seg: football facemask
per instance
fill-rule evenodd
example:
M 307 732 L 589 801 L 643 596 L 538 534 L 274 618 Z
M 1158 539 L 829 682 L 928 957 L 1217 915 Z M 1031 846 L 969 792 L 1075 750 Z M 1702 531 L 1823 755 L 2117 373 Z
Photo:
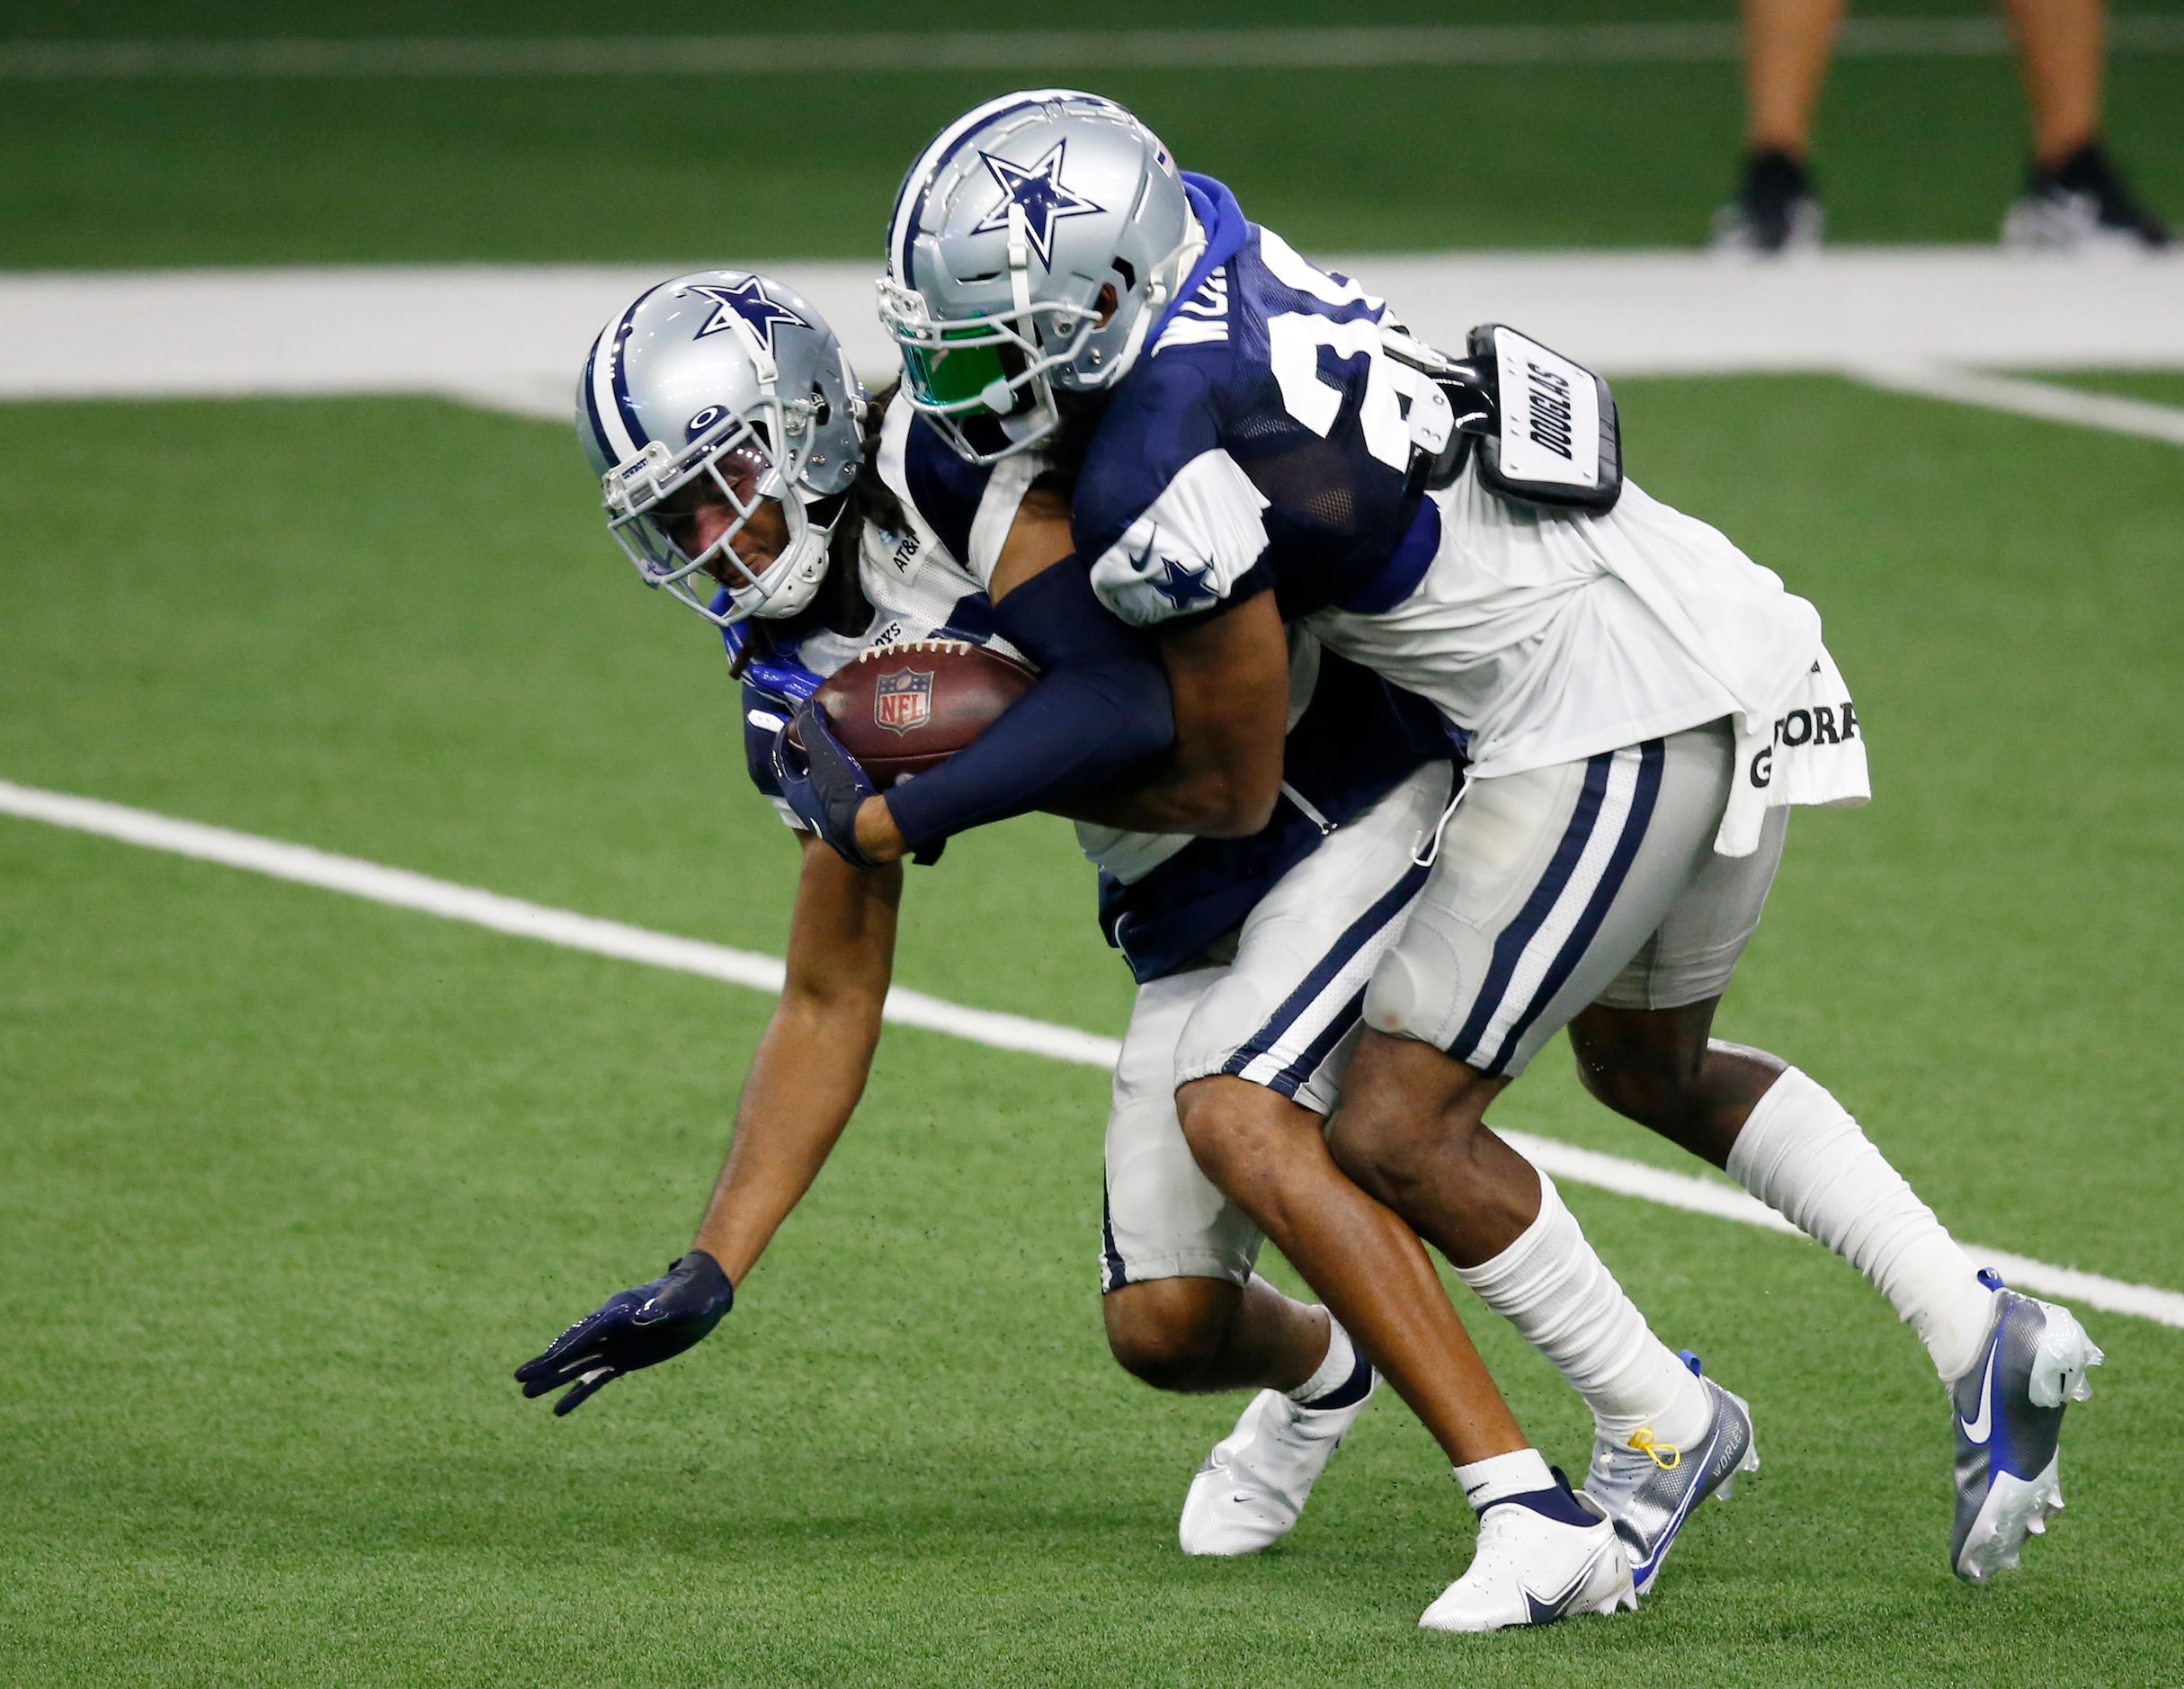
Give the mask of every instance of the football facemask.
M 741 417 L 728 417 L 677 456 L 658 441 L 602 478 L 609 529 L 647 585 L 664 590 L 712 622 L 724 626 L 754 616 L 773 619 L 792 615 L 810 602 L 825 575 L 832 533 L 844 501 L 832 498 L 815 510 L 795 495 L 773 459 L 760 427 Z
M 924 297 L 885 277 L 878 282 L 880 319 L 894 335 L 903 361 L 903 396 L 929 418 L 962 458 L 983 465 L 1031 448 L 1050 437 L 1062 425 L 1053 372 L 1072 363 L 1098 324 L 1098 313 L 1062 301 L 1024 301 L 1012 309 L 943 321 L 932 319 Z
M 833 332 L 809 303 L 786 286 L 751 272 L 719 270 L 693 273 L 651 287 L 599 333 L 578 380 L 575 419 L 580 445 L 601 487 L 609 530 L 645 583 L 667 593 L 718 625 L 792 615 L 812 601 L 827 568 L 829 545 L 863 460 L 864 391 Z

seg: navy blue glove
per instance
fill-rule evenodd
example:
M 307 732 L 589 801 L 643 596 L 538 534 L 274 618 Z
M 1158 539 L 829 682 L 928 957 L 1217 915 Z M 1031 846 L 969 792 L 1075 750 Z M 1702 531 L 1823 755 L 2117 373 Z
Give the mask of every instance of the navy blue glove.
M 798 712 L 792 726 L 802 748 L 790 741 L 786 726 L 775 736 L 771 767 L 784 800 L 801 821 L 853 866 L 870 870 L 882 866 L 863 853 L 856 840 L 856 815 L 864 800 L 878 794 L 869 776 L 834 733 L 823 710 L 807 702 Z
M 709 1333 L 734 1304 L 734 1286 L 711 1254 L 695 1248 L 672 1264 L 664 1275 L 646 1284 L 615 1293 L 598 1309 L 568 1327 L 542 1354 L 515 1370 L 526 1399 L 535 1399 L 568 1384 L 575 1385 L 554 1404 L 556 1416 L 566 1415 L 618 1376 L 666 1361 L 693 1345 Z

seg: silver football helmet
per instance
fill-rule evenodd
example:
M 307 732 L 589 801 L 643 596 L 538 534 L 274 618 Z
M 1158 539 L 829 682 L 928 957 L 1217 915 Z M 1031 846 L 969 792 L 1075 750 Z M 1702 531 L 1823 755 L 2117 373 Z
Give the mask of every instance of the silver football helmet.
M 723 626 L 753 616 L 784 618 L 809 603 L 825 573 L 830 540 L 860 464 L 866 395 L 830 326 L 800 295 L 762 276 L 740 271 L 702 271 L 652 287 L 601 331 L 586 361 L 575 400 L 579 439 L 601 483 L 609 528 L 643 578 Z M 728 594 L 720 610 L 711 607 L 722 586 Z
M 905 367 L 902 391 L 967 460 L 985 464 L 1035 446 L 1060 426 L 1055 390 L 1094 392 L 1127 373 L 1204 243 L 1168 149 L 1125 108 L 1102 97 L 1062 89 L 1015 93 L 978 107 L 942 130 L 914 163 L 899 190 L 890 223 L 888 268 L 879 285 L 881 319 L 896 338 Z M 1101 293 L 1112 288 L 1112 308 L 1103 313 Z

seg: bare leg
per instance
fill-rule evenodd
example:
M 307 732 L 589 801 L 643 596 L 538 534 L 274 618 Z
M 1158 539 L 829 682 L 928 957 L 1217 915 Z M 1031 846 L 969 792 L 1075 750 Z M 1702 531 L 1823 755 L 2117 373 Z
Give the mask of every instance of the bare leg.
M 1969 1367 L 1983 1340 L 1993 1304 L 1975 1265 L 1838 1102 L 1814 1082 L 1766 1052 L 1713 1040 L 1709 1032 L 1718 998 L 1682 1007 L 1648 1012 L 1589 1006 L 1569 1029 L 1582 1081 L 1604 1104 L 1727 1171 L 1754 1194 L 1859 1268 L 1921 1336 L 1945 1382 Z
M 1681 1443 L 1704 1432 L 1713 1412 L 1706 1393 L 1633 1306 L 1545 1178 L 1482 1122 L 1486 1104 L 1508 1082 L 1481 1074 L 1428 1044 L 1368 1030 L 1345 1078 L 1344 1102 L 1329 1140 L 1337 1162 L 1448 1255 L 1469 1286 L 1546 1354 L 1593 1410 L 1599 1434 L 1616 1446 L 1649 1425 L 1663 1443 Z
M 1641 1012 L 1591 1005 L 1574 1017 L 1568 1030 L 1581 1079 L 1591 1095 L 1616 1112 L 1646 1126 L 1717 1167 L 1726 1167 L 1731 1148 L 1752 1110 L 1785 1069 L 1785 1064 L 1768 1052 L 1709 1038 L 1718 997 L 1675 1009 Z
M 1330 1139 L 1335 1158 L 1353 1178 L 1406 1220 L 1459 1268 L 1475 1267 L 1507 1249 L 1539 1215 L 1541 1185 L 1532 1166 L 1484 1123 L 1484 1109 L 1508 1081 L 1482 1075 L 1430 1045 L 1368 1029 L 1345 1077 L 1344 1102 Z
M 1747 110 L 1746 140 L 1749 151 L 1779 150 L 1802 162 L 1808 155 L 1814 114 L 1823 88 L 1843 9 L 1842 0 L 1743 0 L 1745 71 Z
M 1462 1466 L 1526 1448 L 1529 1443 L 1478 1355 L 1413 1230 L 1344 1176 L 1329 1153 L 1319 1116 L 1270 1091 L 1224 1075 L 1187 1083 L 1176 1095 L 1186 1137 L 1207 1176 L 1252 1219 L 1307 1280 L 1356 1342 L 1440 1443 L 1454 1465 Z
M 1243 1288 L 1221 1279 L 1186 1277 L 1148 1281 L 1120 1287 L 1102 1298 L 1102 1313 L 1111 1353 L 1123 1368 L 1156 1389 L 1181 1392 L 1216 1392 L 1246 1388 L 1296 1389 L 1310 1378 L 1326 1352 L 1330 1327 L 1324 1310 L 1291 1300 L 1256 1275 Z
M 2030 110 L 2036 167 L 2051 170 L 2098 136 L 2100 121 L 2105 56 L 2103 0 L 2006 0 L 2006 10 L 2020 54 L 2020 70 Z

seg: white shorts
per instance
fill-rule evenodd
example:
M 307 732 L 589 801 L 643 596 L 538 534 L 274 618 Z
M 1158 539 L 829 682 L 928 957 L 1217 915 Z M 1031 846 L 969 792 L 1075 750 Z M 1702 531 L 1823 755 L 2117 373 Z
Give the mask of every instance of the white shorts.
M 1342 1074 L 1356 1042 L 1367 983 L 1401 930 L 1429 873 L 1412 860 L 1448 800 L 1452 772 L 1446 764 L 1422 768 L 1291 869 L 1254 908 L 1238 933 L 1234 961 L 1152 981 L 1139 989 L 1117 1066 L 1106 1138 L 1101 1273 L 1103 1292 L 1145 1280 L 1189 1276 L 1248 1281 L 1262 1238 L 1255 1228 L 1200 1172 L 1183 1137 L 1173 1098 L 1180 1084 L 1224 1072 L 1265 1086 L 1324 1116 L 1336 1107 Z
M 1769 809 L 1758 850 L 1744 858 L 1724 858 L 1712 850 L 1734 778 L 1734 744 L 1725 720 L 1573 762 L 1471 782 L 1443 831 L 1438 860 L 1405 928 L 1377 968 L 1365 1003 L 1365 1022 L 1378 1030 L 1430 1042 L 1487 1075 L 1518 1076 L 1548 1039 L 1589 1004 L 1651 1010 L 1680 1006 L 1720 995 L 1759 922 L 1782 851 L 1787 809 Z

